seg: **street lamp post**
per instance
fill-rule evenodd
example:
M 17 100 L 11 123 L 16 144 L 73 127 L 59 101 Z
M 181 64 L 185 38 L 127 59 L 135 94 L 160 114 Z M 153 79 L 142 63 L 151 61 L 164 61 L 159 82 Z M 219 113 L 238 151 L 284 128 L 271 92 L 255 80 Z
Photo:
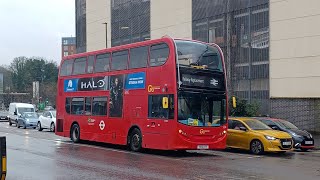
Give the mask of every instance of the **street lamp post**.
M 108 35 L 108 30 L 107 32 L 108 28 L 108 23 L 106 22 L 102 24 L 105 24 L 106 38 L 106 48 L 108 48 L 108 37 L 107 39 Z

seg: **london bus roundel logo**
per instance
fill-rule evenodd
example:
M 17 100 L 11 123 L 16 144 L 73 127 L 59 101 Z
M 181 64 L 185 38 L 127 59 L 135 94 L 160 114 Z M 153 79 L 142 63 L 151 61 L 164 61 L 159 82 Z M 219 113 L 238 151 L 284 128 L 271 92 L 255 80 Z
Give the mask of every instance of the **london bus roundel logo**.
M 99 124 L 100 130 L 104 130 L 105 126 L 105 123 L 102 119 Z

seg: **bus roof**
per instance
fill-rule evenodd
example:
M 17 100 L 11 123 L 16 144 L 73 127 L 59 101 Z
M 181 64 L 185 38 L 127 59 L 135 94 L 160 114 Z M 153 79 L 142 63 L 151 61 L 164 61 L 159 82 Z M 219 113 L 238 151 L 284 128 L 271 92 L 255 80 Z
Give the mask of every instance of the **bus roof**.
M 174 39 L 169 37 L 162 37 L 162 38 L 150 40 L 137 42 L 136 43 L 132 43 L 123 45 L 111 47 L 103 49 L 92 51 L 81 53 L 71 55 L 63 57 L 63 60 L 76 58 L 81 57 L 85 55 L 87 56 L 88 55 L 100 53 L 116 51 L 121 50 L 128 48 L 137 47 L 151 44 L 166 41 L 172 41 L 172 43 Z
M 168 36 L 164 36 L 164 37 L 156 39 L 144 41 L 136 42 L 134 43 L 117 46 L 103 49 L 92 51 L 81 53 L 71 55 L 63 57 L 62 60 L 63 61 L 68 59 L 72 59 L 85 56 L 96 54 L 121 50 L 129 48 L 137 47 L 146 45 L 153 44 L 165 41 L 169 41 L 173 42 L 175 40 L 179 40 L 196 42 L 200 43 L 207 44 L 207 43 L 201 41 L 189 39 L 179 38 L 173 38 Z M 213 43 L 211 43 L 209 44 L 215 45 L 217 45 Z

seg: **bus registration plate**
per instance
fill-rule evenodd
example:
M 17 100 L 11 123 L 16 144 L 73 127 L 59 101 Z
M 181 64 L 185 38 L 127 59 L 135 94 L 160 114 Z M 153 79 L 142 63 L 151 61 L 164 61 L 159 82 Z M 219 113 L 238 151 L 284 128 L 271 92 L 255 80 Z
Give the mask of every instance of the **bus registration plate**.
M 198 144 L 197 149 L 201 149 L 201 150 L 205 149 L 209 149 L 209 145 L 199 145 Z

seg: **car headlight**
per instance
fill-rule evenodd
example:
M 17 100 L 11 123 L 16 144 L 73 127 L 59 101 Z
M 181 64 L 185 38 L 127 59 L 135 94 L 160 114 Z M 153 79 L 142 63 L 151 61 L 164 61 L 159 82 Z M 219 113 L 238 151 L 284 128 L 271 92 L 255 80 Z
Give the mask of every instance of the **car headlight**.
M 295 133 L 293 133 L 290 135 L 297 137 L 303 137 Z
M 27 122 L 29 122 L 29 119 L 26 119 Z
M 271 136 L 265 135 L 265 138 L 268 140 L 276 140 L 276 138 Z

